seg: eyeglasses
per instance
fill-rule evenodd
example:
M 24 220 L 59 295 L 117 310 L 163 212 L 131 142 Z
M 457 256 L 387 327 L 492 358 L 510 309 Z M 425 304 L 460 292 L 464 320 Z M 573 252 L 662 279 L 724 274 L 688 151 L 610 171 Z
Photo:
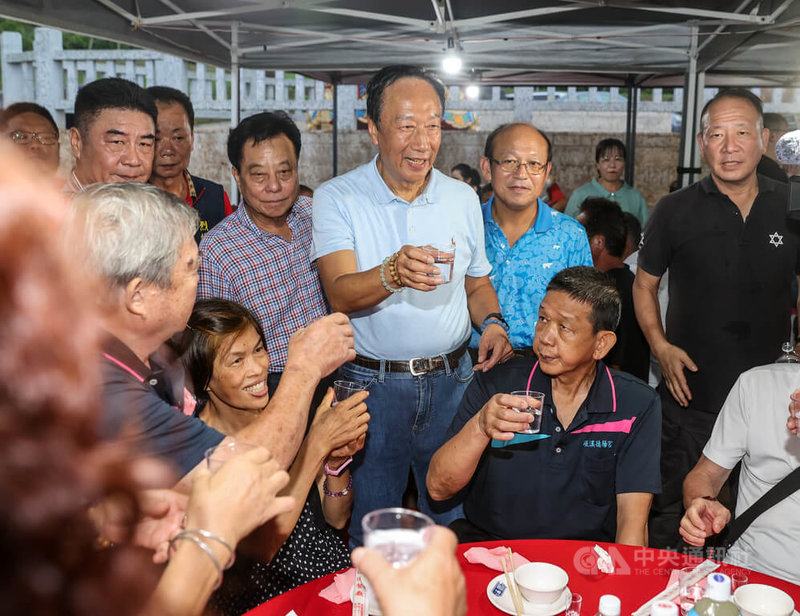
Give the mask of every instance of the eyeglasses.
M 18 145 L 28 145 L 34 139 L 44 146 L 55 145 L 58 141 L 58 133 L 47 132 L 45 133 L 41 133 L 17 130 L 9 133 L 11 140 Z
M 505 173 L 516 173 L 521 166 L 525 166 L 527 173 L 531 175 L 539 175 L 543 173 L 547 167 L 547 163 L 542 163 L 537 161 L 533 161 L 525 163 L 514 159 L 508 159 L 501 161 L 491 158 L 490 160 L 501 168 Z

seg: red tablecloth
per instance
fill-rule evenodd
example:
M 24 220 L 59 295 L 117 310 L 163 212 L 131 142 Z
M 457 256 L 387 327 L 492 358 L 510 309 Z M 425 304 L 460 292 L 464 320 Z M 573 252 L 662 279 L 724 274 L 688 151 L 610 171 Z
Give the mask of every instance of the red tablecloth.
M 458 557 L 465 575 L 467 588 L 468 615 L 496 616 L 502 612 L 491 605 L 486 595 L 487 584 L 499 573 L 480 565 L 469 564 L 463 557 L 464 551 L 475 545 L 490 548 L 505 544 L 532 561 L 550 562 L 563 568 L 569 575 L 569 589 L 583 596 L 582 616 L 591 616 L 596 613 L 600 595 L 609 593 L 619 596 L 622 602 L 622 615 L 630 614 L 655 595 L 665 588 L 672 570 L 701 562 L 699 558 L 653 549 L 601 543 L 613 558 L 616 568 L 615 574 L 607 575 L 597 571 L 592 542 L 555 540 L 522 540 L 458 545 Z M 333 581 L 333 575 L 329 575 L 276 597 L 251 611 L 247 616 L 284 616 L 292 609 L 300 616 L 311 616 L 323 614 L 348 616 L 351 612 L 351 605 L 348 601 L 339 606 L 319 597 L 318 593 Z M 782 589 L 792 596 L 796 607 L 800 607 L 800 586 L 749 570 L 742 570 L 747 574 L 749 583 L 765 583 Z M 737 568 L 723 563 L 718 571 L 729 573 Z

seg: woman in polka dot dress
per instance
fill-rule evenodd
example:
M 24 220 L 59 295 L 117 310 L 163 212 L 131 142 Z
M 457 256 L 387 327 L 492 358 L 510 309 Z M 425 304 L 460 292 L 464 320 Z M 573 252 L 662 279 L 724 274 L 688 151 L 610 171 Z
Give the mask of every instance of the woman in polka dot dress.
M 349 566 L 349 551 L 334 528 L 342 529 L 349 518 L 353 492 L 352 478 L 347 467 L 352 455 L 363 447 L 369 417 L 365 402 L 368 392 L 359 392 L 332 407 L 333 393 L 330 389 L 316 412 L 314 419 L 289 472 L 291 481 L 282 494 L 294 496 L 297 504 L 293 510 L 270 521 L 267 552 L 274 555 L 268 563 L 249 557 L 240 550 L 234 567 L 226 573 L 222 587 L 211 597 L 210 607 L 225 616 L 240 614 L 289 589 Z M 255 318 L 246 308 L 228 300 L 210 299 L 197 302 L 189 322 L 184 359 L 199 401 L 195 415 L 224 434 L 235 434 L 255 418 L 267 405 L 268 356 L 262 329 Z

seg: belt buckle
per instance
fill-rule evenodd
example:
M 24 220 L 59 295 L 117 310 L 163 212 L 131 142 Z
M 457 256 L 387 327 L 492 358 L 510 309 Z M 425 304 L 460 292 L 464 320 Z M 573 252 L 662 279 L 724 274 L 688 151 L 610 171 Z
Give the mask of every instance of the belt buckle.
M 425 357 L 417 357 L 409 360 L 409 370 L 412 376 L 418 376 L 423 375 L 432 370 L 432 359 Z M 426 367 L 419 370 L 415 369 L 415 362 L 426 362 Z

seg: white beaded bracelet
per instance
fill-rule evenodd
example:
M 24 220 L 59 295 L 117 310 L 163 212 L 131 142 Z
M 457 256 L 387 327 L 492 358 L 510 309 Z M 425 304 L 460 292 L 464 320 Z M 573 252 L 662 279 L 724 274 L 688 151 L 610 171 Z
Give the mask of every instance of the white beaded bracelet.
M 381 264 L 379 271 L 381 283 L 386 290 L 392 294 L 398 293 L 402 291 L 404 287 L 395 288 L 389 285 L 386 279 L 385 270 L 387 265 L 394 255 L 389 255 L 391 256 L 386 257 Z

